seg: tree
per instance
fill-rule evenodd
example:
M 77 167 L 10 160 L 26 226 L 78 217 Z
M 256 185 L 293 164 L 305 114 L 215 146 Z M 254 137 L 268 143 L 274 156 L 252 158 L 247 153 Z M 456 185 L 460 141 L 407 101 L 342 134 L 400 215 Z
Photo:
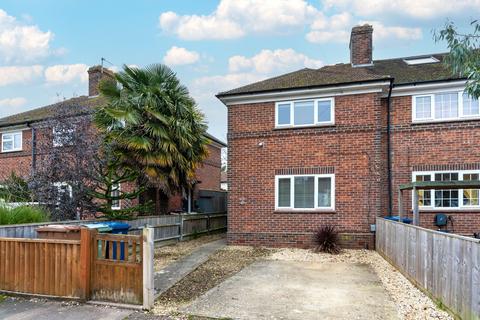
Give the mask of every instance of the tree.
M 139 173 L 129 167 L 119 167 L 119 158 L 115 156 L 109 145 L 104 145 L 95 158 L 93 169 L 94 169 L 93 182 L 90 188 L 90 195 L 94 198 L 101 201 L 98 202 L 97 211 L 101 213 L 108 218 L 113 219 L 129 220 L 135 214 L 146 212 L 150 210 L 151 203 L 132 205 L 132 202 L 136 200 L 141 193 L 145 191 L 145 188 L 130 188 L 120 187 L 125 185 L 136 186 Z M 130 203 L 120 206 L 121 201 Z M 114 204 L 119 203 L 118 207 Z
M 466 77 L 468 81 L 467 80 L 466 90 L 469 95 L 477 99 L 480 98 L 480 25 L 477 19 L 470 24 L 473 29 L 472 33 L 463 33 L 459 32 L 457 27 L 453 22 L 449 21 L 447 22 L 442 30 L 435 32 L 434 37 L 436 41 L 446 41 L 449 49 L 449 53 L 446 58 L 445 61 L 454 74 Z
M 187 88 L 181 84 L 173 71 L 166 66 L 158 64 L 154 64 L 143 69 L 124 66 L 122 71 L 115 75 L 116 82 L 108 81 L 101 82 L 99 89 L 101 95 L 107 99 L 107 103 L 96 111 L 95 122 L 106 138 L 106 142 L 112 145 L 113 149 L 119 160 L 119 166 L 125 168 L 133 168 L 140 173 L 140 178 L 156 188 L 156 202 L 157 212 L 160 212 L 160 191 L 167 195 L 185 189 L 190 190 L 195 182 L 195 170 L 207 156 L 208 152 L 207 145 L 208 141 L 205 135 L 207 127 L 204 121 L 204 117 L 189 94 Z
M 82 215 L 95 212 L 96 205 L 90 193 L 90 186 L 93 180 L 93 166 L 100 144 L 91 125 L 91 116 L 87 114 L 77 116 L 65 115 L 59 111 L 46 121 L 38 125 L 36 129 L 37 134 L 43 136 L 35 146 L 36 169 L 30 178 L 29 185 L 35 199 L 51 212 L 52 221 L 61 220 L 80 219 Z

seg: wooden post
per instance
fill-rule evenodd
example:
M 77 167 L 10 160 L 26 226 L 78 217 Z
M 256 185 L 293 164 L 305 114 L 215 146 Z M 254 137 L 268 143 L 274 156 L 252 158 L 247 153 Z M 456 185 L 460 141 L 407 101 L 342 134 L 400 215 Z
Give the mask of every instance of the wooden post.
M 90 291 L 92 255 L 92 238 L 96 232 L 86 228 L 82 228 L 80 231 L 81 235 L 80 236 L 80 287 L 81 291 L 80 294 L 80 298 L 84 300 L 89 300 L 90 296 Z
M 150 227 L 143 228 L 143 257 L 142 261 L 143 265 L 143 307 L 145 310 L 149 310 L 153 307 L 154 303 L 154 268 L 153 264 L 154 260 L 154 229 Z
M 184 230 L 184 224 L 185 220 L 184 219 L 184 215 L 182 214 L 180 214 L 180 228 L 179 228 L 180 230 L 179 241 L 182 241 L 183 240 Z
M 414 186 L 413 191 L 413 223 L 415 226 L 419 226 L 420 225 L 419 220 L 419 211 L 418 200 L 419 202 L 418 195 L 418 191 Z

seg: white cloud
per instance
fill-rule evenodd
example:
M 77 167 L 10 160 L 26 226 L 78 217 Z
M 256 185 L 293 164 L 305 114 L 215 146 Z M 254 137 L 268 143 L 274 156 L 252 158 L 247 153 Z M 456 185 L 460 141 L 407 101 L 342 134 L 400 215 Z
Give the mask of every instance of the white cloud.
M 70 65 L 56 65 L 46 68 L 45 73 L 45 78 L 48 83 L 68 83 L 73 81 L 88 82 L 88 76 L 87 69 L 88 71 L 88 66 L 84 64 L 72 64 Z
M 366 23 L 370 24 L 374 27 L 373 40 L 376 41 L 386 39 L 417 40 L 422 38 L 422 28 L 397 26 L 387 26 L 379 21 L 360 21 L 356 24 L 352 15 L 348 12 L 344 12 L 330 17 L 320 16 L 315 22 L 311 24 L 311 31 L 307 33 L 305 37 L 309 42 L 316 43 L 328 43 L 333 42 L 348 43 L 352 26 L 357 25 L 362 25 Z
M 377 18 L 381 15 L 386 13 L 398 15 L 403 15 L 420 19 L 429 19 L 437 17 L 444 17 L 463 12 L 479 13 L 480 4 L 480 0 L 463 0 L 449 1 L 427 0 L 371 0 L 367 1 L 363 0 L 324 0 L 323 2 L 326 9 L 337 8 L 354 12 L 360 16 Z
M 0 67 L 0 87 L 13 84 L 24 84 L 29 82 L 32 80 L 41 76 L 44 68 L 40 65 L 34 65 L 32 66 L 12 66 Z
M 350 34 L 350 29 L 353 24 L 353 18 L 350 13 L 346 12 L 336 14 L 329 17 L 323 15 L 319 15 L 316 20 L 310 25 L 311 30 L 307 33 L 305 37 L 309 42 L 316 43 L 336 42 L 343 43 L 348 42 Z
M 49 31 L 42 31 L 35 25 L 26 25 L 21 23 L 14 17 L 7 14 L 4 10 L 0 9 L 0 56 L 5 62 L 20 61 L 32 61 L 38 58 L 44 57 L 50 54 L 50 43 L 53 38 L 53 33 Z
M 162 30 L 176 35 L 182 39 L 189 40 L 216 39 L 229 39 L 238 38 L 250 33 L 287 32 L 293 28 L 300 27 L 313 21 L 319 13 L 317 9 L 309 4 L 304 0 L 221 0 L 215 11 L 209 15 L 179 15 L 171 11 L 162 13 L 159 18 L 159 26 Z
M 229 59 L 229 72 L 236 72 L 248 70 L 251 72 L 255 72 L 261 74 L 270 74 L 275 73 L 277 74 L 298 69 L 303 67 L 318 68 L 323 65 L 322 61 L 310 58 L 304 54 L 296 52 L 294 49 L 288 48 L 290 49 L 282 49 L 272 50 L 264 49 L 259 53 L 250 58 L 243 56 L 234 56 Z
M 0 99 L 0 107 L 18 108 L 26 104 L 28 100 L 22 97 L 14 97 L 16 98 L 12 98 Z
M 380 40 L 390 38 L 394 38 L 402 40 L 417 40 L 422 38 L 422 32 L 421 28 L 415 28 L 395 26 L 384 26 L 382 22 L 376 21 L 364 21 L 359 24 L 363 24 L 367 23 L 372 25 L 374 30 L 373 33 L 373 40 L 377 39 Z
M 184 48 L 173 46 L 167 52 L 163 59 L 165 64 L 171 66 L 180 65 L 193 64 L 199 60 L 199 54 L 194 51 L 190 51 Z

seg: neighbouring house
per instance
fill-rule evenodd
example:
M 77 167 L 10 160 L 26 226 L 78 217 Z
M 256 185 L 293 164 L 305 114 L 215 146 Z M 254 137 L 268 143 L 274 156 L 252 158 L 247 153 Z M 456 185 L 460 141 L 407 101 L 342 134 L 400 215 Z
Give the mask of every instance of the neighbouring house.
M 113 73 L 109 70 L 95 65 L 88 70 L 89 78 L 88 88 L 89 92 L 88 96 L 77 97 L 39 108 L 6 117 L 0 119 L 1 148 L 0 157 L 0 181 L 4 180 L 13 172 L 23 177 L 27 178 L 32 175 L 39 163 L 38 158 L 42 156 L 38 150 L 39 145 L 48 146 L 43 149 L 62 147 L 60 143 L 62 132 L 57 132 L 48 123 L 51 118 L 60 114 L 66 117 L 72 117 L 72 120 L 78 117 L 90 117 L 94 108 L 103 102 L 99 95 L 97 86 L 101 79 L 111 77 Z M 221 211 L 226 209 L 225 202 L 225 192 L 220 188 L 221 162 L 221 149 L 227 147 L 225 143 L 207 133 L 209 141 L 209 156 L 197 170 L 196 175 L 197 183 L 193 191 L 192 211 Z M 151 188 L 139 197 L 138 201 L 161 201 L 161 207 L 169 211 L 186 211 L 188 202 L 185 195 L 177 195 L 170 198 L 160 194 L 160 199 L 156 199 L 155 189 Z M 115 204 L 116 210 L 128 204 L 120 202 Z M 127 189 L 130 186 L 119 186 Z
M 350 40 L 350 62 L 326 66 L 318 69 L 307 68 L 217 94 L 228 110 L 229 216 L 228 237 L 229 243 L 275 246 L 311 246 L 313 232 L 321 226 L 328 224 L 337 226 L 343 246 L 357 248 L 374 248 L 374 231 L 375 217 L 398 214 L 398 186 L 412 181 L 478 180 L 480 173 L 480 112 L 478 102 L 464 93 L 465 79 L 452 74 L 443 63 L 446 54 L 429 54 L 421 56 L 374 60 L 372 56 L 372 25 L 363 25 L 352 28 Z M 454 232 L 471 236 L 480 230 L 480 213 L 479 190 L 428 190 L 420 193 L 419 198 L 421 226 L 434 229 L 435 214 L 444 213 L 452 217 Z M 409 193 L 403 203 L 411 217 L 412 197 Z
M 224 190 L 228 190 L 228 175 L 227 171 L 223 171 L 222 169 L 221 176 L 221 189 Z

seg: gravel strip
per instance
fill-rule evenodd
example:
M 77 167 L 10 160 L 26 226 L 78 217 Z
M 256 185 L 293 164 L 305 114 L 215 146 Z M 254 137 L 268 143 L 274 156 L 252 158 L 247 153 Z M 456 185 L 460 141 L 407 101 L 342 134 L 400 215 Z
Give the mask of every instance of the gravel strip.
M 296 249 L 280 249 L 272 254 L 266 259 L 294 261 L 319 262 L 334 262 L 357 263 L 367 264 L 371 266 L 380 279 L 384 287 L 391 297 L 397 307 L 397 309 L 400 319 L 412 320 L 415 319 L 454 319 L 448 313 L 438 308 L 433 301 L 418 289 L 407 279 L 391 265 L 380 256 L 377 252 L 369 250 L 343 250 L 341 254 L 335 255 L 316 253 L 310 250 Z
M 169 264 L 189 254 L 195 250 L 199 246 L 225 237 L 225 234 L 216 234 L 212 235 L 203 236 L 199 238 L 192 240 L 175 243 L 171 245 L 160 247 L 155 249 L 154 262 L 154 269 L 156 273 Z

